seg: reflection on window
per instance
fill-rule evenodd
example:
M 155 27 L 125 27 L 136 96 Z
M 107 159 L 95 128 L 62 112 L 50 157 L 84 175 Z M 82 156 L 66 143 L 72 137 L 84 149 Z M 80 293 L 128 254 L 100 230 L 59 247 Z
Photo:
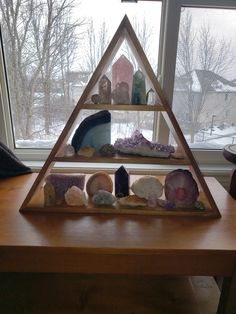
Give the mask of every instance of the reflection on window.
M 158 48 L 161 6 L 161 2 L 156 2 L 132 4 L 122 4 L 120 0 L 110 0 L 94 1 L 90 0 L 72 1 L 51 1 L 38 1 L 26 0 L 22 2 L 3 0 L 0 3 L 0 13 L 2 24 L 3 39 L 10 95 L 13 126 L 16 147 L 51 148 L 60 134 L 66 122 L 105 50 L 124 15 L 127 14 L 151 64 L 157 73 Z M 124 119 L 120 119 L 120 113 L 113 113 L 114 126 L 120 130 L 121 134 L 125 134 L 125 127 L 133 125 L 136 120 L 128 113 L 124 114 Z M 152 131 L 147 123 L 142 122 L 147 133 Z
M 178 47 L 175 80 L 173 107 L 174 112 L 187 140 L 191 147 L 195 148 L 218 149 L 223 147 L 224 145 L 232 143 L 236 133 L 236 64 L 235 54 L 236 50 L 236 38 L 234 35 L 236 32 L 236 10 L 203 9 L 199 8 L 182 8 L 178 41 Z

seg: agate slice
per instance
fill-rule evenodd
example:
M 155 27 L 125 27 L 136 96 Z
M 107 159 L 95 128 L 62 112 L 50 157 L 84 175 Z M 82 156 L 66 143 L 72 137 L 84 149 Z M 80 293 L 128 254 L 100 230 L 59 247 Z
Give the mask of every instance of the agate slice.
M 104 190 L 109 192 L 112 193 L 113 189 L 113 184 L 112 180 L 109 175 L 105 172 L 100 171 L 102 172 L 97 172 L 90 177 L 87 182 L 86 186 L 86 190 L 89 197 L 91 197 L 95 194 L 100 190 Z
M 169 158 L 170 154 L 174 152 L 174 147 L 170 145 L 165 145 L 148 141 L 137 129 L 132 135 L 131 137 L 127 138 L 119 138 L 115 141 L 114 146 L 117 151 L 121 153 L 138 155 L 154 157 Z
M 83 120 L 75 132 L 72 138 L 72 142 L 71 143 L 77 153 L 81 148 L 88 146 L 93 147 L 97 152 L 104 145 L 111 142 L 111 115 L 109 111 L 103 110 L 89 116 Z
M 195 203 L 198 199 L 199 193 L 197 184 L 189 170 L 177 169 L 167 174 L 165 181 L 164 189 L 165 193 L 166 199 L 167 200 L 175 204 L 176 207 L 181 208 L 193 208 Z

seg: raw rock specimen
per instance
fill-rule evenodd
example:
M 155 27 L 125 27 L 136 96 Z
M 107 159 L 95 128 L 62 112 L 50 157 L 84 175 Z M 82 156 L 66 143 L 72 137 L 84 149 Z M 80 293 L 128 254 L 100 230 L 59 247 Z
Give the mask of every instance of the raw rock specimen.
M 116 104 L 130 104 L 129 90 L 129 86 L 128 83 L 124 82 L 119 82 L 121 83 L 117 83 L 114 90 L 113 89 L 112 95 L 113 103 Z
M 148 175 L 142 177 L 138 179 L 131 185 L 131 189 L 135 195 L 136 195 L 147 200 L 155 202 L 158 198 L 160 198 L 163 192 L 163 186 L 157 177 Z
M 128 196 L 129 194 L 129 175 L 124 166 L 121 166 L 115 173 L 114 178 L 115 176 L 115 193 L 116 197 L 121 197 Z
M 75 155 L 75 151 L 73 146 L 69 144 L 67 144 L 64 149 L 64 156 L 66 157 L 70 157 Z
M 97 172 L 90 177 L 87 182 L 86 186 L 86 190 L 89 197 L 91 197 L 99 191 L 97 190 L 104 190 L 112 193 L 113 189 L 113 183 L 111 178 L 106 172 L 100 171 L 101 172 Z
M 170 156 L 170 154 L 174 152 L 174 150 L 173 146 L 169 145 L 165 145 L 148 141 L 137 129 L 132 135 L 131 137 L 127 138 L 119 138 L 115 141 L 114 146 L 117 151 L 123 153 L 128 154 L 143 155 L 141 156 L 159 157 L 166 158 Z
M 92 200 L 92 202 L 96 205 L 111 205 L 115 203 L 116 199 L 116 198 L 112 193 L 105 190 L 99 190 L 93 195 Z
M 167 200 L 175 204 L 179 208 L 194 208 L 194 205 L 198 198 L 199 194 L 198 188 L 197 184 L 189 170 L 177 169 L 167 174 L 165 181 L 164 188 L 166 199 Z
M 115 155 L 116 151 L 113 145 L 111 144 L 106 144 L 104 145 L 100 148 L 99 153 L 102 156 L 107 157 L 111 157 Z
M 133 80 L 132 95 L 132 103 L 133 105 L 146 104 L 146 88 L 145 77 L 143 73 L 139 70 L 134 74 Z
M 97 152 L 103 145 L 111 142 L 111 115 L 109 111 L 103 110 L 89 116 L 83 120 L 75 132 L 72 138 L 72 142 L 71 143 L 74 148 L 76 153 L 83 147 L 88 146 L 93 147 Z
M 95 149 L 93 147 L 87 146 L 82 147 L 79 151 L 78 149 L 77 155 L 82 156 L 88 157 L 92 157 L 95 153 Z
M 100 103 L 103 104 L 111 104 L 111 83 L 109 79 L 108 79 L 106 75 L 103 75 L 99 82 L 99 91 Z
M 86 204 L 86 197 L 84 192 L 79 188 L 75 186 L 71 186 L 73 187 L 69 188 L 65 194 L 65 200 L 67 204 L 67 205 L 72 206 L 82 206 Z
M 51 174 L 47 176 L 45 180 L 46 184 L 50 184 L 54 187 L 55 191 L 56 203 L 59 204 L 63 202 L 64 200 L 64 196 L 68 189 L 72 187 L 72 186 L 76 186 L 82 190 L 84 189 L 85 179 L 85 175 L 81 174 L 75 174 L 77 175 L 71 174 Z
M 138 207 L 143 207 L 147 206 L 147 202 L 146 200 L 135 195 L 128 195 L 130 196 L 123 197 L 118 199 L 118 204 L 122 206 L 133 207 L 131 208 Z

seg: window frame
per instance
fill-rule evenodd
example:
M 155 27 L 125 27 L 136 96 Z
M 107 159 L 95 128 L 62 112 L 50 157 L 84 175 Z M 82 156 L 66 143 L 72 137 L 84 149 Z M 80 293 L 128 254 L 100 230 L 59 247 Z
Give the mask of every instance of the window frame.
M 236 5 L 235 0 L 163 0 L 162 3 L 161 24 L 160 33 L 159 52 L 158 65 L 158 76 L 162 87 L 170 103 L 172 103 L 174 88 L 175 69 L 178 40 L 179 25 L 180 21 L 181 7 L 185 6 L 189 7 L 210 8 L 236 9 Z M 18 157 L 22 160 L 28 160 L 32 161 L 45 160 L 51 150 L 41 149 L 29 149 L 15 148 L 11 117 L 9 93 L 7 85 L 6 69 L 4 67 L 4 58 L 2 42 L 1 40 L 0 55 L 0 140 L 7 144 Z M 223 156 L 221 150 L 210 150 L 192 149 L 193 153 L 200 165 L 228 165 Z M 156 139 L 163 142 L 167 141 L 169 135 L 169 131 L 161 115 L 156 121 L 154 128 L 157 128 L 162 131 L 157 133 L 162 135 Z
M 174 85 L 176 61 L 179 29 L 181 10 L 182 7 L 211 8 L 224 9 L 236 9 L 236 4 L 234 0 L 174 0 L 176 1 L 168 0 L 163 1 L 163 21 L 161 29 L 162 34 L 160 36 L 162 43 L 160 42 L 158 69 L 160 70 L 160 82 L 170 104 L 173 100 Z M 228 162 L 224 158 L 221 150 L 191 149 L 196 159 L 200 165 L 206 165 L 210 166 L 215 165 L 223 165 L 228 166 Z M 161 122 L 161 128 L 164 133 L 166 138 L 168 137 L 169 131 L 162 117 Z

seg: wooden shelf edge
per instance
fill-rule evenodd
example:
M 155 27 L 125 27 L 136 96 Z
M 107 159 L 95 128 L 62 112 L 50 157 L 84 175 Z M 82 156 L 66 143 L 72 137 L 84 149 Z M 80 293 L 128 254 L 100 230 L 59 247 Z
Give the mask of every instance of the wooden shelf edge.
M 68 206 L 68 207 L 33 207 L 29 207 L 21 208 L 20 213 L 57 213 L 80 214 L 84 215 L 95 214 L 131 215 L 153 216 L 160 217 L 166 217 L 164 216 L 173 217 L 202 217 L 217 218 L 214 211 L 208 209 L 203 211 L 199 210 L 175 210 L 153 209 L 131 208 L 122 208 L 116 209 L 118 208 L 103 207 L 99 208 L 99 207 L 93 208 Z
M 92 110 L 112 110 L 131 111 L 165 111 L 164 107 L 161 105 L 141 105 L 123 104 L 92 104 L 88 103 L 90 104 L 85 104 L 81 106 L 81 109 Z
M 100 163 L 125 163 L 146 164 L 150 164 L 171 165 L 190 165 L 190 163 L 186 158 L 180 159 L 176 159 L 172 157 L 168 158 L 152 157 L 139 156 L 121 155 L 117 155 L 113 157 L 105 157 L 99 156 L 87 157 L 76 155 L 77 156 L 67 157 L 54 157 L 54 161 L 57 162 L 88 162 L 93 163 L 91 162 Z

